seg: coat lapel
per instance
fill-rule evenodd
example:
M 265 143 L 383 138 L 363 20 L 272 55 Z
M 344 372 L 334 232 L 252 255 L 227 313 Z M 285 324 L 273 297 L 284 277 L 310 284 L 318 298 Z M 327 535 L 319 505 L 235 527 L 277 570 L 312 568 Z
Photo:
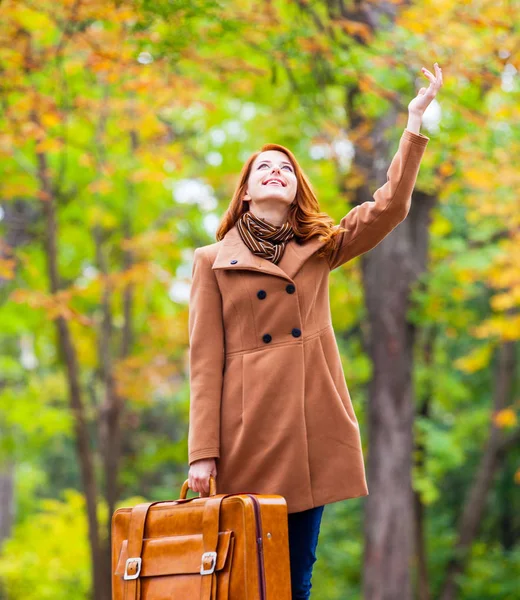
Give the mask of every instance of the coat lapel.
M 324 241 L 318 241 L 318 235 L 299 246 L 293 237 L 286 245 L 283 256 L 277 265 L 268 260 L 254 254 L 250 250 L 242 240 L 235 224 L 225 235 L 220 246 L 213 264 L 212 269 L 240 269 L 253 270 L 278 276 L 283 278 L 292 280 L 308 258 L 322 246 L 324 245 Z M 236 263 L 230 264 L 235 259 Z

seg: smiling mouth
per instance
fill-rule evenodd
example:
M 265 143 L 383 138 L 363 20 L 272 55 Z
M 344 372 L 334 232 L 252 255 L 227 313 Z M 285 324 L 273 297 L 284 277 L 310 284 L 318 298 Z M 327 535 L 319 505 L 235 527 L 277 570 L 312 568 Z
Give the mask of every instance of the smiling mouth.
M 276 185 L 281 187 L 285 187 L 285 185 L 281 182 L 277 180 L 269 180 L 269 181 L 263 184 L 264 185 Z

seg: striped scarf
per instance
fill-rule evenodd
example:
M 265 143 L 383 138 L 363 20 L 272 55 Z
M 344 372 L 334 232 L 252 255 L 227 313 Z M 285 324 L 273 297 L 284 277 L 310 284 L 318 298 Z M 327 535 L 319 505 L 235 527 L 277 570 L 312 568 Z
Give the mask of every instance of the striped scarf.
M 244 212 L 236 223 L 238 231 L 243 241 L 250 250 L 256 255 L 260 256 L 277 264 L 282 257 L 284 252 L 286 243 L 295 236 L 292 226 L 287 222 L 280 226 L 276 226 L 265 220 L 254 215 L 251 211 Z

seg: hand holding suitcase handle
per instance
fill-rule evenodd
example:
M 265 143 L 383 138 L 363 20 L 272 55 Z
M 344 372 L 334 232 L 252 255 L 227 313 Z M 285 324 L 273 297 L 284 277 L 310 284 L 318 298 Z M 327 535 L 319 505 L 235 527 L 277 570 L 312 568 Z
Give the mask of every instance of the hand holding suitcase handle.
M 207 458 L 198 460 L 192 463 L 189 470 L 188 479 L 189 488 L 205 497 L 210 493 L 210 477 L 217 477 L 216 458 Z
M 212 474 L 209 477 L 209 496 L 216 495 L 217 491 L 216 486 L 216 481 Z M 189 479 L 186 479 L 183 484 L 180 494 L 179 499 L 186 499 L 188 488 L 192 489 L 190 484 L 189 486 Z M 200 493 L 199 491 L 199 497 L 208 497 Z

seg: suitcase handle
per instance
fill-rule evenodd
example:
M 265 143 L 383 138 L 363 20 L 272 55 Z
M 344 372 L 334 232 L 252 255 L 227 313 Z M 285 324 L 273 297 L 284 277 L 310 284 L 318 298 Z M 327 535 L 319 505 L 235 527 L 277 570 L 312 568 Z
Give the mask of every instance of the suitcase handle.
M 216 495 L 217 491 L 216 486 L 216 481 L 213 475 L 209 475 L 209 496 Z M 190 480 L 186 479 L 183 484 L 181 490 L 179 499 L 186 499 L 187 492 L 189 488 L 189 481 Z M 201 492 L 199 492 L 199 497 L 202 497 Z

